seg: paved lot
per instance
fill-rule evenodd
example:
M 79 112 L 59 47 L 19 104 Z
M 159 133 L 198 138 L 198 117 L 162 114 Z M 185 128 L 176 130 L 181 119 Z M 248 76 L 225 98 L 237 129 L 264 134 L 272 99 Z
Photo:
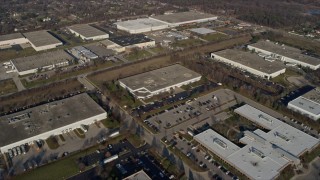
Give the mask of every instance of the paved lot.
M 46 143 L 44 145 L 40 150 L 36 150 L 35 146 L 30 146 L 30 150 L 25 154 L 20 155 L 13 158 L 12 161 L 13 166 L 11 170 L 16 174 L 20 173 L 24 171 L 24 169 L 28 169 L 29 162 L 32 162 L 32 165 L 35 166 L 35 164 L 40 165 L 45 164 L 49 162 L 62 156 L 64 152 L 68 152 L 68 153 L 79 150 L 84 149 L 96 144 L 98 139 L 104 136 L 108 136 L 108 130 L 105 128 L 98 128 L 95 124 L 91 124 L 88 130 L 85 134 L 86 137 L 83 139 L 79 138 L 73 131 L 62 134 L 65 139 L 64 143 L 58 136 L 57 138 L 59 141 L 60 147 L 56 149 L 50 149 Z
M 318 157 L 310 163 L 309 169 L 308 169 L 306 174 L 299 175 L 292 178 L 292 180 L 319 180 L 320 178 L 320 157 Z

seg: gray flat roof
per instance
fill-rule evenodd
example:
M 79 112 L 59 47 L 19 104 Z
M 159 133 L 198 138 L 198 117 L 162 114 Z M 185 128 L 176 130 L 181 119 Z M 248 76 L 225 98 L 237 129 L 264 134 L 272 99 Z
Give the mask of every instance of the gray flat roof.
M 210 18 L 212 18 L 217 17 L 211 14 L 204 13 L 192 11 L 188 11 L 190 12 L 181 12 L 177 13 L 169 14 L 154 16 L 151 18 L 157 19 L 161 21 L 167 22 L 170 23 L 179 23 L 196 20 L 200 20 Z
M 151 180 L 151 178 L 143 171 L 145 170 L 141 170 L 123 179 L 124 180 Z
M 15 66 L 18 71 L 24 71 L 39 68 L 51 65 L 74 60 L 74 58 L 68 54 L 68 53 L 63 50 L 59 50 L 57 51 L 52 51 L 35 55 L 31 56 L 24 57 L 13 59 L 11 60 Z
M 4 146 L 50 131 L 73 123 L 98 115 L 105 113 L 105 111 L 92 99 L 87 94 L 83 93 L 69 98 L 48 103 L 41 105 L 19 112 L 13 114 L 0 117 L 0 146 Z M 15 118 L 15 122 L 9 123 L 9 119 Z
M 203 35 L 213 33 L 217 32 L 216 31 L 211 29 L 205 28 L 192 28 L 194 29 L 190 29 L 190 31 Z
M 92 44 L 84 45 L 84 47 L 88 49 L 100 57 L 107 57 L 111 55 L 114 55 L 115 53 L 115 52 L 109 49 L 107 49 L 101 45 L 99 45 L 96 43 Z
M 313 89 L 307 93 L 289 102 L 289 104 L 293 105 L 306 111 L 315 116 L 316 116 L 320 115 L 320 89 Z
M 178 64 L 175 64 L 170 66 L 143 73 L 125 78 L 118 80 L 121 82 L 131 89 L 136 90 L 141 88 L 145 88 L 149 90 L 150 91 L 154 91 L 167 87 L 183 82 L 189 80 L 196 78 L 201 76 L 201 75 Z
M 42 30 L 40 31 L 36 31 L 32 32 L 24 33 L 24 35 L 33 45 L 37 47 L 49 45 L 55 44 L 62 43 L 62 42 L 53 36 L 47 31 L 46 30 Z
M 239 147 L 230 141 L 213 130 L 211 129 L 209 129 L 195 136 L 194 137 L 194 138 L 208 149 L 212 151 L 220 157 L 222 158 L 226 158 L 232 154 L 240 150 L 240 147 Z
M 284 56 L 300 61 L 311 65 L 319 65 L 320 63 L 320 59 L 306 55 L 302 54 L 302 51 L 296 48 L 292 47 L 282 44 L 277 44 L 273 42 L 269 41 L 259 41 L 259 42 L 252 44 L 249 45 L 253 47 L 254 47 L 271 52 Z
M 79 24 L 77 25 L 70 26 L 67 28 L 71 29 L 79 34 L 80 34 L 85 37 L 90 38 L 88 37 L 93 37 L 102 35 L 106 35 L 107 33 L 100 30 L 87 24 Z
M 20 33 L 14 33 L 12 34 L 0 35 L 0 41 L 4 41 L 16 39 L 22 38 L 26 38 Z
M 152 27 L 156 28 L 160 26 L 167 26 L 167 24 L 161 22 L 153 19 L 145 18 L 140 18 L 142 19 L 131 20 L 120 22 L 115 23 L 115 24 L 126 28 L 130 30 L 138 30 L 148 28 L 152 28 Z
M 269 74 L 271 74 L 279 71 L 285 69 L 285 65 L 282 63 L 274 61 L 274 62 L 267 61 L 265 60 L 261 57 L 256 54 L 239 50 L 231 49 L 228 49 L 212 53 L 230 60 L 249 67 L 262 72 Z

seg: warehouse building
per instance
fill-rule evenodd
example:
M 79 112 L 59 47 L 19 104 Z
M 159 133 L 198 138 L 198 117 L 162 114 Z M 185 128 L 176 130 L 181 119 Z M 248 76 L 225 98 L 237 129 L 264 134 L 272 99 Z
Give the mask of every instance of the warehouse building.
M 82 46 L 75 46 L 77 47 L 73 47 L 70 51 L 72 55 L 76 57 L 79 61 L 80 64 L 86 63 L 90 62 L 90 61 L 98 58 L 99 57 L 88 49 Z
M 118 53 L 124 52 L 125 51 L 125 47 L 123 47 L 107 39 L 105 40 L 104 40 L 100 42 L 102 46 L 103 46 L 108 49 L 110 49 Z
M 320 59 L 307 55 L 303 54 L 303 52 L 299 49 L 284 45 L 285 44 L 280 44 L 272 42 L 267 40 L 268 41 L 260 41 L 256 43 L 248 45 L 247 47 L 249 50 L 253 50 L 256 52 L 266 54 L 285 62 L 300 65 L 303 67 L 307 67 L 313 70 L 320 68 Z
M 53 135 L 57 135 L 78 128 L 82 125 L 88 125 L 100 120 L 107 118 L 107 113 L 92 99 L 86 94 L 80 94 L 69 98 L 48 103 L 41 105 L 8 115 L 0 117 L 0 149 L 2 153 L 6 152 L 11 148 L 40 139 L 44 140 Z
M 168 25 L 165 23 L 160 22 L 156 20 L 148 18 L 140 18 L 142 19 L 131 20 L 120 22 L 115 23 L 117 27 L 117 29 L 125 31 L 130 33 L 131 34 L 135 34 L 147 32 L 160 30 L 168 28 Z
M 36 73 L 40 71 L 51 70 L 58 67 L 68 66 L 75 59 L 63 50 L 59 50 L 57 51 L 53 51 L 26 57 L 17 58 L 10 61 L 12 65 L 13 70 L 17 72 L 20 75 L 24 75 L 34 73 Z
M 270 131 L 269 132 L 263 131 L 260 129 L 253 131 L 245 131 L 244 136 L 239 141 L 246 145 L 241 148 L 211 129 L 205 131 L 195 136 L 194 139 L 199 142 L 201 146 L 205 148 L 210 153 L 214 154 L 226 163 L 235 168 L 250 179 L 261 180 L 275 179 L 279 176 L 281 171 L 290 164 L 300 164 L 299 156 L 308 151 L 310 151 L 319 145 L 319 140 L 261 111 L 248 105 L 244 105 L 236 109 L 235 112 L 253 122 Z
M 28 39 L 27 39 L 20 33 L 15 33 L 13 34 L 1 35 L 0 38 L 0 49 L 4 48 L 8 48 L 14 45 L 17 45 L 24 44 L 29 42 Z
M 67 27 L 70 31 L 72 33 L 84 40 L 88 41 L 91 40 L 98 40 L 110 38 L 108 37 L 110 36 L 106 33 L 102 31 L 87 24 L 77 24 L 79 25 L 75 25 Z
M 63 43 L 48 32 L 48 31 L 43 30 L 41 31 L 36 31 L 32 32 L 24 33 L 24 35 L 28 40 L 32 47 L 37 51 L 41 51 L 55 48 L 58 46 L 63 45 Z
M 201 75 L 178 64 L 170 66 L 143 73 L 129 77 L 125 78 L 119 80 L 120 85 L 124 88 L 129 90 L 133 95 L 140 99 L 150 98 L 155 95 L 172 90 L 177 87 L 179 87 L 201 80 Z
M 288 103 L 288 108 L 299 113 L 308 117 L 314 120 L 320 120 L 320 89 L 318 88 L 319 89 L 316 88 L 301 96 L 293 100 Z
M 238 68 L 246 71 L 257 76 L 259 76 L 268 79 L 273 78 L 281 74 L 285 73 L 285 65 L 279 62 L 271 62 L 264 59 L 253 53 L 232 49 L 229 49 L 220 51 L 212 53 L 211 54 L 211 58 L 225 63 Z
M 109 38 L 109 40 L 117 45 L 118 45 L 125 48 L 125 49 L 136 48 L 134 47 L 139 48 L 154 47 L 155 45 L 155 41 L 149 38 L 143 34 L 132 34 L 134 35 L 122 36 L 117 37 Z
M 161 15 L 150 17 L 150 19 L 156 20 L 160 22 L 165 23 L 170 27 L 174 27 L 182 25 L 190 24 L 195 23 L 199 23 L 206 22 L 210 21 L 217 20 L 217 16 L 212 15 L 210 14 L 193 11 L 188 11 L 190 12 L 182 12 L 170 14 Z

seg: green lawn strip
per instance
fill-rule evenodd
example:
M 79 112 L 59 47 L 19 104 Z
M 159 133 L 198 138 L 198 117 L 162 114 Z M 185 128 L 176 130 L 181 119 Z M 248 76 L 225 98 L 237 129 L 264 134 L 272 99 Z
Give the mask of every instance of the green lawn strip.
M 11 79 L 7 79 L 5 80 L 1 80 L 0 83 L 0 95 L 3 95 L 11 93 L 17 92 L 18 90 L 13 80 Z
M 134 134 L 130 136 L 126 139 L 133 145 L 133 146 L 137 148 L 141 146 L 142 144 L 143 146 L 143 140 L 136 134 Z
M 181 40 L 176 42 L 171 45 L 174 47 L 189 47 L 197 45 L 199 45 L 203 42 L 201 40 L 197 39 L 184 39 L 186 40 Z
M 50 149 L 57 149 L 60 145 L 59 144 L 56 136 L 53 136 L 49 137 L 49 138 L 45 140 L 47 144 Z
M 78 128 L 73 130 L 74 132 L 79 138 L 84 139 L 85 137 L 85 135 L 82 129 Z
M 172 148 L 172 146 L 167 148 L 174 154 L 183 160 L 184 163 L 185 161 L 186 165 L 187 163 L 189 167 L 196 171 L 202 172 L 206 170 L 203 169 L 190 159 L 183 153 L 179 150 L 173 146 Z
M 120 126 L 120 125 L 119 121 L 115 120 L 111 118 L 108 118 L 101 121 L 101 122 L 106 128 L 110 129 L 119 128 Z
M 61 133 L 59 136 L 61 140 L 61 141 L 65 142 L 65 139 L 63 135 Z
M 126 59 L 131 61 L 136 60 L 138 60 L 144 58 L 151 57 L 152 55 L 151 53 L 145 50 L 140 50 L 132 52 L 125 56 Z
M 208 41 L 218 41 L 223 40 L 227 38 L 228 38 L 228 36 L 221 33 L 213 33 L 215 34 L 211 34 L 203 36 L 202 39 L 204 39 Z

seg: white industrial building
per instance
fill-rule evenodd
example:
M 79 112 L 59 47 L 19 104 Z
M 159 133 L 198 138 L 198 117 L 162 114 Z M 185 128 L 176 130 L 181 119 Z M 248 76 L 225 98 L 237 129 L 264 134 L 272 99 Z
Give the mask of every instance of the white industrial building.
M 25 44 L 29 42 L 27 38 L 26 38 L 20 33 L 15 33 L 13 34 L 1 35 L 0 38 L 0 49 L 2 48 L 6 48 L 10 47 L 14 45 Z
M 174 27 L 183 25 L 195 23 L 199 23 L 217 20 L 217 16 L 212 15 L 210 14 L 193 11 L 190 11 L 186 12 L 181 12 L 170 14 L 159 15 L 150 17 L 149 18 L 160 22 L 165 23 L 170 27 Z
M 40 51 L 52 49 L 57 47 L 58 46 L 63 45 L 63 43 L 52 35 L 47 31 L 45 30 L 41 30 L 43 31 L 37 31 L 25 33 L 23 34 L 28 40 L 31 45 L 36 51 Z
M 300 161 L 299 157 L 304 153 L 310 151 L 319 145 L 319 140 L 285 123 L 255 108 L 248 105 L 244 105 L 236 109 L 235 112 L 262 127 L 269 130 L 269 133 L 258 129 L 252 132 L 250 131 L 245 131 L 244 136 L 239 141 L 246 145 L 241 148 L 211 129 L 205 131 L 195 136 L 194 139 L 210 153 L 214 154 L 226 163 L 235 168 L 250 179 L 263 180 L 275 179 L 279 176 L 281 171 L 290 164 L 300 165 Z
M 168 28 L 168 25 L 165 23 L 160 22 L 156 20 L 148 18 L 140 18 L 140 19 L 124 21 L 115 23 L 117 27 L 117 29 L 125 31 L 130 33 L 131 34 L 135 34 L 147 32 L 160 30 Z
M 78 128 L 82 125 L 89 125 L 97 121 L 107 118 L 107 113 L 92 99 L 86 94 L 80 94 L 68 98 L 44 104 L 8 115 L 0 117 L 0 126 L 1 130 L 0 143 L 0 149 L 2 153 L 9 151 L 7 150 L 26 143 L 32 142 L 40 139 L 44 140 L 51 136 L 61 134 L 72 130 Z
M 285 44 L 280 44 L 272 42 L 267 40 L 268 41 L 260 41 L 256 43 L 248 45 L 247 47 L 249 50 L 253 50 L 258 53 L 262 53 L 273 57 L 285 62 L 300 65 L 303 67 L 307 67 L 313 70 L 320 68 L 320 59 L 307 55 L 303 54 L 303 52 L 299 49 L 284 45 Z
M 303 95 L 289 102 L 287 107 L 292 110 L 297 112 L 310 118 L 314 120 L 320 120 L 320 89 L 314 89 Z
M 53 51 L 35 55 L 31 56 L 23 57 L 10 60 L 10 62 L 12 65 L 12 71 L 16 71 L 19 75 L 23 75 L 40 72 L 40 71 L 51 70 L 58 67 L 68 66 L 69 64 L 73 62 L 74 58 L 68 54 L 68 53 L 63 50 L 56 50 L 58 51 Z
M 281 74 L 285 73 L 286 67 L 285 69 L 285 65 L 281 63 L 276 61 L 272 62 L 266 60 L 256 54 L 239 50 L 231 49 L 228 49 L 220 51 L 212 53 L 211 52 L 211 57 L 215 60 L 223 62 L 227 64 L 238 68 L 242 70 L 244 70 L 252 74 L 268 79 L 273 78 Z
M 174 88 L 189 84 L 201 80 L 201 75 L 178 64 L 177 64 L 143 73 L 125 78 L 119 80 L 120 85 L 124 88 L 129 90 L 133 95 L 140 99 L 145 99 L 164 92 L 168 92 Z
M 75 36 L 79 36 L 82 39 L 87 41 L 90 40 L 100 40 L 109 38 L 109 34 L 106 33 L 98 29 L 87 24 L 77 24 L 79 25 L 75 25 L 67 27 L 71 33 L 75 34 Z

